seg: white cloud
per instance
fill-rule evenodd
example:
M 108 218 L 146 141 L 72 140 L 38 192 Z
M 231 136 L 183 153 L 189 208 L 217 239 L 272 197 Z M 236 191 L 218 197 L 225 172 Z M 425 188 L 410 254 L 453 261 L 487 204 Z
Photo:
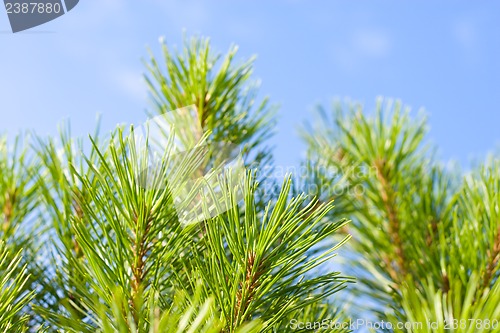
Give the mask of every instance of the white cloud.
M 108 77 L 113 78 L 114 84 L 126 95 L 138 101 L 145 101 L 147 98 L 147 94 L 146 85 L 141 71 L 137 71 L 130 69 L 125 69 L 113 74 L 108 75 Z
M 384 57 L 388 55 L 391 47 L 391 43 L 388 35 L 382 31 L 372 30 L 365 30 L 363 31 L 358 31 L 352 39 L 352 45 L 355 52 L 360 53 L 364 56 L 373 57 Z
M 337 66 L 343 70 L 351 72 L 360 69 L 365 62 L 372 60 L 379 60 L 387 57 L 391 54 L 392 42 L 390 36 L 385 31 L 374 29 L 366 29 L 358 30 L 349 36 L 347 41 L 343 43 L 338 43 L 332 47 L 333 58 Z
M 454 38 L 463 48 L 470 49 L 474 48 L 476 40 L 477 34 L 475 24 L 469 20 L 464 19 L 456 21 L 452 28 L 452 33 Z

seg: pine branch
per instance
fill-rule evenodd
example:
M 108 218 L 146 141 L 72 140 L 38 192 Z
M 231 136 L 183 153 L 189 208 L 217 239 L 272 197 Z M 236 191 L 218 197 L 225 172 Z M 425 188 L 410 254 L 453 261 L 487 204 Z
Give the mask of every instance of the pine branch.
M 214 295 L 224 317 L 225 332 L 232 332 L 246 321 L 257 317 L 264 321 L 264 332 L 271 331 L 276 325 L 281 326 L 290 313 L 325 299 L 345 286 L 349 279 L 341 277 L 338 273 L 321 274 L 316 278 L 309 278 L 308 274 L 333 257 L 335 251 L 347 238 L 335 247 L 324 250 L 317 248 L 321 242 L 330 237 L 346 224 L 346 221 L 326 222 L 322 218 L 333 207 L 329 205 L 315 207 L 316 202 L 306 202 L 304 195 L 288 200 L 291 184 L 289 180 L 285 181 L 278 199 L 274 204 L 269 204 L 262 216 L 256 210 L 255 197 L 256 186 L 251 176 L 241 185 L 245 198 L 244 215 L 240 216 L 235 188 L 241 184 L 229 180 L 221 183 L 220 188 L 224 188 L 229 194 L 221 206 L 227 208 L 227 213 L 205 222 L 206 236 L 203 240 L 207 248 L 196 256 L 199 273 L 206 284 L 208 294 Z
M 257 102 L 258 84 L 251 80 L 254 58 L 236 64 L 237 47 L 231 47 L 227 54 L 223 57 L 212 50 L 208 39 L 202 38 L 193 38 L 184 42 L 183 52 L 173 51 L 166 44 L 162 43 L 163 56 L 162 63 L 152 55 L 146 64 L 148 72 L 146 78 L 156 109 L 156 114 L 164 114 L 168 112 L 193 105 L 197 109 L 200 128 L 211 133 L 208 143 L 230 142 L 242 150 L 245 155 L 247 165 L 257 166 L 261 163 L 270 162 L 270 149 L 265 146 L 265 142 L 273 133 L 275 122 L 273 116 L 275 107 L 270 107 L 268 97 Z M 216 161 L 221 152 L 216 150 L 211 152 Z
M 21 268 L 21 258 L 19 254 L 13 255 L 6 249 L 5 243 L 0 242 L 0 332 L 7 332 L 18 333 L 27 331 L 27 323 L 30 317 L 23 311 L 30 301 L 34 297 L 34 292 L 27 293 L 24 287 L 29 279 L 26 273 L 26 266 Z
M 370 297 L 377 305 L 368 308 L 381 319 L 393 322 L 434 322 L 439 324 L 432 332 L 446 332 L 445 323 L 467 318 L 472 321 L 499 317 L 500 311 L 497 304 L 500 300 L 498 272 L 500 257 L 499 201 L 500 165 L 497 158 L 465 176 L 440 166 L 421 145 L 426 123 L 422 120 L 416 121 L 401 112 L 398 103 L 393 109 L 388 105 L 390 117 L 378 105 L 375 116 L 366 116 L 354 107 L 350 112 L 337 111 L 332 124 L 326 115 L 319 126 L 304 133 L 310 149 L 311 182 L 321 189 L 338 186 L 345 190 L 336 200 L 340 212 L 353 217 L 354 240 L 351 244 L 362 262 L 357 268 L 361 283 L 355 294 Z M 457 332 L 488 332 L 487 328 L 471 326 L 462 321 L 462 326 L 455 328 Z M 318 193 L 322 200 L 329 199 L 332 190 Z M 362 194 L 351 191 L 354 186 L 362 186 Z M 393 328 L 393 332 L 406 332 L 406 330 Z M 429 328 L 422 327 L 421 332 L 430 332 Z M 388 273 L 389 279 L 383 273 Z
M 386 161 L 380 159 L 375 161 L 375 167 L 377 171 L 377 177 L 381 185 L 381 197 L 385 211 L 387 215 L 389 228 L 388 232 L 395 249 L 396 258 L 398 265 L 398 269 L 394 269 L 389 259 L 390 258 L 384 258 L 390 277 L 396 282 L 401 281 L 407 273 L 406 272 L 406 264 L 403 245 L 400 234 L 400 223 L 396 209 L 397 204 L 395 198 L 395 194 L 384 172 L 386 165 Z
M 482 289 L 485 290 L 489 288 L 491 283 L 492 279 L 499 267 L 500 255 L 500 222 L 497 231 L 497 235 L 494 240 L 492 247 L 487 252 L 487 257 L 486 259 L 487 265 L 483 273 L 482 285 Z

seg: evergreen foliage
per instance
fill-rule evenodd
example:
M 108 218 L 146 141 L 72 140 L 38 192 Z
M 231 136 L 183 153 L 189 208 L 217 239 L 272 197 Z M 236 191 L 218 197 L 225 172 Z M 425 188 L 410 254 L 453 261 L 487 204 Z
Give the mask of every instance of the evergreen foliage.
M 352 218 L 348 228 L 353 236 L 349 264 L 358 279 L 356 290 L 369 311 L 384 321 L 423 323 L 422 327 L 415 327 L 411 330 L 394 329 L 395 332 L 499 332 L 498 322 L 500 311 L 499 275 L 500 244 L 499 197 L 500 171 L 498 161 L 494 160 L 463 176 L 452 168 L 444 168 L 434 157 L 432 147 L 424 142 L 427 127 L 425 116 L 410 117 L 409 109 L 397 102 L 379 100 L 375 114 L 368 116 L 357 103 L 345 107 L 339 104 L 331 115 L 322 110 L 317 125 L 309 125 L 303 132 L 309 147 L 310 183 L 323 201 L 335 200 L 336 208 L 331 218 L 338 216 Z M 427 323 L 437 323 L 436 327 L 428 327 Z
M 235 46 L 223 57 L 213 52 L 207 39 L 195 38 L 185 42 L 182 51 L 173 51 L 163 43 L 161 61 L 151 55 L 146 62 L 146 79 L 155 109 L 148 115 L 158 120 L 160 140 L 154 143 L 147 126 L 145 141 L 138 140 L 139 126 L 119 126 L 107 134 L 95 133 L 84 139 L 73 137 L 69 126 L 61 126 L 59 138 L 21 137 L 8 144 L 7 138 L 0 139 L 0 332 L 136 332 L 219 333 L 351 331 L 350 320 L 362 317 L 392 323 L 374 331 L 407 332 L 500 332 L 500 164 L 495 157 L 467 173 L 442 165 L 435 157 L 434 148 L 425 141 L 427 125 L 424 115 L 413 116 L 400 102 L 378 102 L 375 114 L 365 113 L 360 105 L 337 105 L 332 115 L 321 108 L 319 122 L 308 124 L 301 133 L 308 146 L 306 178 L 286 176 L 281 185 L 269 180 L 263 170 L 272 165 L 272 152 L 267 143 L 274 130 L 274 109 L 265 98 L 260 101 L 256 83 L 251 79 L 253 59 L 237 64 Z M 235 174 L 226 164 L 242 154 L 246 170 Z M 172 124 L 161 123 L 179 108 L 188 116 Z M 342 275 L 332 260 L 340 250 L 344 260 L 339 268 L 357 279 Z M 150 151 L 150 147 L 159 142 L 161 150 Z M 344 307 L 351 298 L 354 304 Z M 396 323 L 411 324 L 403 328 Z
M 268 106 L 267 98 L 257 103 L 257 88 L 251 81 L 252 60 L 239 64 L 234 63 L 235 47 L 222 59 L 211 51 L 208 40 L 194 39 L 185 43 L 184 53 L 173 53 L 163 44 L 163 69 L 153 57 L 147 62 L 147 80 L 155 106 L 154 115 L 161 117 L 172 110 L 192 106 L 197 113 L 196 126 L 162 129 L 163 152 L 155 157 L 153 173 L 147 167 L 152 163 L 148 138 L 143 147 L 137 139 L 138 128 L 118 127 L 108 135 L 97 132 L 86 139 L 73 138 L 69 126 L 62 126 L 58 139 L 37 137 L 22 149 L 1 145 L 2 199 L 5 248 L 12 246 L 16 251 L 2 251 L 0 308 L 7 309 L 0 323 L 7 331 L 90 332 L 287 332 L 290 320 L 297 318 L 310 322 L 333 318 L 340 321 L 345 319 L 329 297 L 353 280 L 329 269 L 329 263 L 348 236 L 336 243 L 329 241 L 348 222 L 344 219 L 331 220 L 325 217 L 333 208 L 332 204 L 322 204 L 304 194 L 292 195 L 290 177 L 286 178 L 276 195 L 259 191 L 261 185 L 256 177 L 259 165 L 271 162 L 272 155 L 265 142 L 274 127 L 273 108 Z M 209 170 L 222 170 L 225 162 L 241 152 L 248 169 L 240 178 L 228 171 L 216 177 L 217 184 L 206 192 L 203 178 L 190 184 L 190 177 L 203 175 Z M 180 213 L 191 208 L 192 201 L 206 213 L 205 218 L 197 223 L 185 223 Z M 176 145 L 186 141 L 195 142 L 194 148 L 185 151 Z M 20 250 L 23 257 L 15 256 Z
M 25 272 L 25 266 L 19 269 L 22 264 L 19 254 L 13 254 L 9 253 L 4 243 L 0 243 L 0 272 L 2 272 L 0 280 L 0 332 L 25 332 L 27 327 L 28 316 L 22 313 L 23 308 L 26 307 L 34 293 L 27 293 L 23 290 L 28 278 Z

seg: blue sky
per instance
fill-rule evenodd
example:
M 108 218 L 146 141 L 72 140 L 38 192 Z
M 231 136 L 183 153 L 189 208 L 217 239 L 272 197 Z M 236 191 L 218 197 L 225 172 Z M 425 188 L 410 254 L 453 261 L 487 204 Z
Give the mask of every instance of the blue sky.
M 272 101 L 280 105 L 278 132 L 271 142 L 274 146 L 277 165 L 288 166 L 296 165 L 304 150 L 297 133 L 297 126 L 310 116 L 316 104 L 330 105 L 334 97 L 346 97 L 363 102 L 368 110 L 373 109 L 377 95 L 399 98 L 415 110 L 425 107 L 430 118 L 430 139 L 439 146 L 442 160 L 456 159 L 465 164 L 471 156 L 482 156 L 495 148 L 500 140 L 500 3 L 491 1 L 325 1 L 321 2 L 293 1 L 254 2 L 244 1 L 82 0 L 73 11 L 54 21 L 25 33 L 11 34 L 5 10 L 0 11 L 0 132 L 16 133 L 21 130 L 32 129 L 41 134 L 55 134 L 60 121 L 70 119 L 75 134 L 82 135 L 93 130 L 97 113 L 102 114 L 104 130 L 109 130 L 118 123 L 142 123 L 149 105 L 145 86 L 142 79 L 142 58 L 147 56 L 147 45 L 159 55 L 158 36 L 165 36 L 167 43 L 180 45 L 183 35 L 201 34 L 210 37 L 216 49 L 226 51 L 232 42 L 240 45 L 240 57 L 258 54 L 254 76 L 262 80 L 262 95 L 269 95 Z

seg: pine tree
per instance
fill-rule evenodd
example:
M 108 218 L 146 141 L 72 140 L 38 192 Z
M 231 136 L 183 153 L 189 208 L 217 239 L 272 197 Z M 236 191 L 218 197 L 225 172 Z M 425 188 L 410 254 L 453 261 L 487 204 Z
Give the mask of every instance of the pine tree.
M 146 80 L 154 106 L 140 126 L 119 126 L 107 134 L 98 130 L 87 138 L 74 138 L 68 124 L 61 126 L 59 137 L 21 136 L 12 142 L 3 137 L 0 143 L 0 332 L 308 332 L 312 331 L 345 332 L 361 327 L 348 325 L 359 318 L 388 323 L 371 331 L 404 332 L 500 332 L 500 222 L 500 164 L 494 156 L 467 174 L 438 162 L 433 145 L 426 143 L 427 122 L 424 115 L 413 116 L 400 102 L 378 102 L 375 114 L 364 112 L 359 104 L 337 105 L 332 115 L 321 108 L 319 122 L 307 125 L 301 133 L 308 145 L 306 178 L 287 176 L 282 183 L 275 183 L 264 171 L 274 164 L 267 141 L 274 129 L 274 107 L 258 96 L 257 84 L 252 80 L 253 59 L 237 63 L 235 46 L 223 57 L 213 52 L 207 39 L 192 38 L 178 52 L 162 44 L 162 58 L 151 55 L 146 61 Z M 341 270 L 356 277 L 356 283 L 331 264 L 339 250 L 343 258 Z M 337 304 L 353 299 L 351 308 Z
M 292 193 L 292 177 L 286 177 L 277 194 L 261 190 L 259 167 L 273 160 L 265 141 L 272 132 L 274 124 L 273 109 L 265 98 L 259 102 L 255 85 L 251 80 L 252 60 L 235 65 L 235 47 L 222 59 L 211 50 L 208 40 L 195 38 L 185 43 L 183 53 L 172 51 L 164 45 L 161 63 L 152 56 L 147 62 L 147 80 L 155 106 L 150 125 L 159 125 L 154 136 L 149 125 L 144 140 L 138 140 L 139 126 L 119 127 L 107 134 L 97 132 L 86 139 L 73 138 L 69 125 L 62 126 L 58 139 L 39 137 L 13 149 L 7 143 L 0 146 L 1 197 L 3 229 L 0 262 L 0 332 L 44 331 L 53 332 L 288 332 L 290 321 L 317 322 L 327 319 L 341 321 L 345 319 L 330 297 L 353 280 L 331 270 L 328 265 L 347 236 L 335 243 L 331 241 L 348 222 L 341 218 L 333 220 L 326 217 L 333 208 L 332 204 L 320 204 L 312 197 Z M 236 174 L 224 163 L 241 157 L 248 169 Z M 180 109 L 181 118 L 169 123 L 171 111 Z M 150 151 L 157 138 L 161 150 Z M 331 332 L 346 331 L 332 327 Z
M 425 143 L 426 119 L 423 114 L 412 117 L 408 108 L 397 102 L 379 100 L 374 114 L 366 115 L 359 104 L 336 105 L 332 114 L 320 109 L 320 121 L 304 127 L 303 135 L 309 147 L 309 165 L 308 190 L 318 195 L 324 203 L 335 200 L 336 207 L 330 218 L 341 216 L 353 219 L 347 227 L 353 238 L 349 245 L 349 269 L 358 279 L 355 290 L 359 304 L 366 313 L 395 325 L 386 331 L 401 332 L 500 332 L 500 283 L 499 277 L 500 243 L 500 188 L 500 165 L 495 157 L 465 175 L 452 167 L 445 167 L 436 159 L 433 146 Z M 396 327 L 397 322 L 414 324 L 405 329 Z

